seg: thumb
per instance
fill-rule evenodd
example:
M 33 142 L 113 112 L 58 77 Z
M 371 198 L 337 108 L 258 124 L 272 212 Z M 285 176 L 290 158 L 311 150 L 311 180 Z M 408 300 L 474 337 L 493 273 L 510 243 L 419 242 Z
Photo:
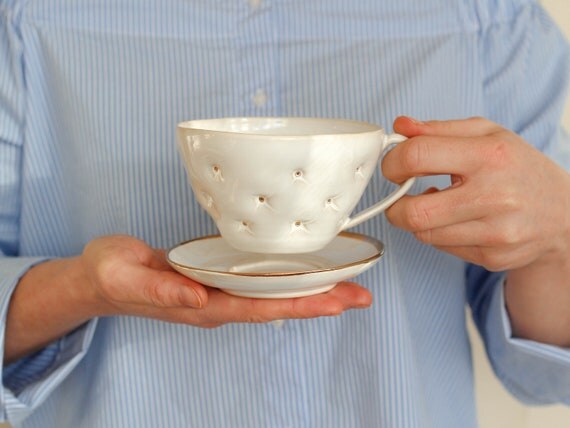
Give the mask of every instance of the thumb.
M 117 300 L 127 303 L 143 304 L 159 307 L 183 307 L 202 308 L 207 304 L 208 294 L 204 286 L 172 270 L 160 270 L 138 263 L 126 263 L 115 275 L 115 296 Z
M 434 120 L 426 121 L 422 121 L 406 116 L 399 116 L 394 123 L 394 131 L 411 138 L 412 137 L 423 135 L 461 137 L 478 137 L 487 135 L 504 129 L 497 124 L 487 119 L 480 117 L 474 117 L 465 119 L 440 121 Z
M 140 270 L 139 275 L 146 299 L 146 303 L 150 303 L 159 306 L 169 307 L 188 306 L 195 308 L 200 308 L 204 307 L 208 299 L 208 294 L 203 285 L 192 280 L 184 276 L 173 270 L 167 260 L 165 249 L 148 247 L 147 257 L 143 259 L 142 265 L 138 265 Z
M 127 304 L 150 305 L 162 307 L 186 307 L 201 308 L 207 304 L 208 294 L 204 286 L 174 271 L 166 262 L 164 252 L 160 250 L 156 250 L 149 246 L 143 241 L 124 235 L 96 238 L 86 245 L 82 256 L 88 277 L 93 285 L 98 289 L 108 302 L 118 306 Z

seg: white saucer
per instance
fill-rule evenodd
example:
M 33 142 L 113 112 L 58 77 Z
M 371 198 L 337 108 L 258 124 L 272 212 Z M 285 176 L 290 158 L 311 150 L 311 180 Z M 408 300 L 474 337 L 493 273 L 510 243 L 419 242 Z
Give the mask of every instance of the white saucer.
M 246 297 L 263 298 L 285 298 L 305 296 L 325 292 L 333 288 L 337 283 L 354 277 L 376 264 L 384 252 L 384 245 L 374 238 L 354 233 L 342 232 L 329 244 L 324 248 L 314 252 L 302 254 L 260 254 L 243 252 L 230 247 L 219 235 L 202 237 L 181 244 L 168 251 L 167 260 L 173 268 L 182 274 L 202 284 L 221 289 L 230 294 Z

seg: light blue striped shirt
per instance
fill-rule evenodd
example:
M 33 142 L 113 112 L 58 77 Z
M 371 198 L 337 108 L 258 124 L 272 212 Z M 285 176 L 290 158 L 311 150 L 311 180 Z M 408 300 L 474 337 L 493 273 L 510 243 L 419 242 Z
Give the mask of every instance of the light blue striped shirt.
M 76 255 L 90 239 L 103 234 L 127 233 L 160 248 L 217 230 L 193 198 L 175 144 L 175 125 L 182 120 L 227 116 L 316 116 L 360 119 L 390 127 L 400 113 L 427 120 L 483 115 L 516 131 L 541 150 L 556 157 L 562 141 L 559 123 L 569 71 L 569 52 L 565 41 L 541 8 L 531 0 L 393 0 L 389 1 L 285 0 L 150 1 L 146 0 L 0 0 L 0 253 L 0 330 L 2 334 L 9 298 L 20 276 L 32 265 L 48 258 Z M 491 274 L 424 245 L 379 217 L 355 229 L 383 240 L 388 251 L 377 266 L 357 279 L 375 295 L 373 307 L 336 317 L 262 325 L 228 325 L 212 331 L 132 317 L 111 317 L 92 321 L 38 353 L 3 369 L 0 415 L 15 426 L 49 428 L 82 427 L 324 427 L 476 427 L 471 355 L 464 317 L 465 303 L 470 304 L 496 373 L 511 392 L 528 403 L 570 402 L 570 351 L 511 337 L 499 274 Z M 357 209 L 368 206 L 391 187 L 376 174 Z M 449 178 L 438 176 L 418 180 L 413 191 L 449 184 Z

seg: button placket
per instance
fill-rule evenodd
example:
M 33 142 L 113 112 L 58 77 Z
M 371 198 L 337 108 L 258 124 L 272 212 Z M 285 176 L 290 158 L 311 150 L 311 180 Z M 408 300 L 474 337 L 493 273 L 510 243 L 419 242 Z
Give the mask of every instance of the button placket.
M 274 50 L 275 28 L 275 7 L 270 0 L 249 0 L 243 5 L 249 7 L 245 14 L 239 37 L 240 49 L 240 75 L 248 78 L 242 80 L 243 84 L 241 92 L 242 96 L 241 104 L 242 116 L 258 116 L 275 115 L 275 91 L 278 82 L 275 82 L 276 54 Z
M 258 10 L 262 3 L 262 0 L 248 0 L 249 5 L 252 10 Z
M 280 320 L 275 320 L 270 323 L 277 329 L 280 329 L 284 326 L 285 322 L 286 321 L 282 319 Z
M 267 101 L 267 96 L 266 92 L 262 89 L 257 89 L 255 93 L 252 98 L 253 103 L 256 107 L 260 108 L 266 105 Z

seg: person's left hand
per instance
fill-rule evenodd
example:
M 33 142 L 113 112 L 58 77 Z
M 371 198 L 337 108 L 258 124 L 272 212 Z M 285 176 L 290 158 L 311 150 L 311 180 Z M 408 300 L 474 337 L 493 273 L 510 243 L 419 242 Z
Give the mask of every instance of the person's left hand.
M 393 182 L 399 183 L 412 176 L 421 176 L 447 174 L 451 175 L 451 186 L 445 189 L 430 188 L 420 195 L 405 196 L 387 210 L 386 216 L 393 225 L 413 233 L 418 240 L 493 271 L 511 270 L 549 259 L 567 255 L 570 248 L 570 174 L 514 133 L 484 118 L 472 118 L 464 120 L 419 122 L 406 117 L 399 117 L 394 124 L 395 131 L 411 138 L 397 146 L 385 156 L 382 165 L 384 175 Z

